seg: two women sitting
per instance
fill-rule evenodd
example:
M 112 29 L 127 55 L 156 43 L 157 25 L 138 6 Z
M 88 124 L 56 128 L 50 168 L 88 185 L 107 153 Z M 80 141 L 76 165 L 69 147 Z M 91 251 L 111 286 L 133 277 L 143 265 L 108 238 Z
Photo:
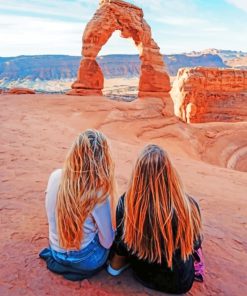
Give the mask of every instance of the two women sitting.
M 128 267 L 132 268 L 135 278 L 147 287 L 168 293 L 185 293 L 190 290 L 195 279 L 202 280 L 202 274 L 195 272 L 195 264 L 201 258 L 201 220 L 199 207 L 194 199 L 186 194 L 178 175 L 171 163 L 166 152 L 157 145 L 149 145 L 142 151 L 137 160 L 126 192 L 119 200 L 115 214 L 114 210 L 115 188 L 114 165 L 106 137 L 100 132 L 93 130 L 87 130 L 78 136 L 68 154 L 63 169 L 54 171 L 49 178 L 46 194 L 46 208 L 49 226 L 49 237 L 50 247 L 43 250 L 39 256 L 47 261 L 47 266 L 51 271 L 61 274 L 66 278 L 72 280 L 81 280 L 93 275 L 107 265 L 107 271 L 114 276 L 118 275 Z

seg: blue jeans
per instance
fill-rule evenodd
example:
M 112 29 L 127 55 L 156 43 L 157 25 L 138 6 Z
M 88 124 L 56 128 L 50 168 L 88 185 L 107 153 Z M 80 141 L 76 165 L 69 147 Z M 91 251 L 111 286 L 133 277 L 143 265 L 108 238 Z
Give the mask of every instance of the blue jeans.
M 69 265 L 69 266 L 79 270 L 87 271 L 91 271 L 96 270 L 103 266 L 105 264 L 109 254 L 109 250 L 106 249 L 100 244 L 98 236 L 96 234 L 92 242 L 87 246 L 83 249 L 78 251 L 68 251 L 64 253 L 58 252 L 56 251 L 51 248 L 52 255 L 55 260 L 60 263 L 64 265 Z
M 60 274 L 65 278 L 72 281 L 80 281 L 84 279 L 92 276 L 102 269 L 107 259 L 109 254 L 109 250 L 105 249 L 100 243 L 97 234 L 92 242 L 88 246 L 83 249 L 79 251 L 69 251 L 61 253 L 54 250 L 51 247 L 43 249 L 39 254 L 40 258 L 46 261 L 47 267 L 49 270 L 55 273 Z

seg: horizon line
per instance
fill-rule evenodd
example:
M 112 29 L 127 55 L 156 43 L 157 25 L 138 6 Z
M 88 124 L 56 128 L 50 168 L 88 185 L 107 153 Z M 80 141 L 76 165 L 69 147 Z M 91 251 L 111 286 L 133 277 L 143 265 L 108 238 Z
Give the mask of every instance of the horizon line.
M 185 54 L 183 55 L 194 53 L 211 54 L 213 53 L 203 53 L 210 50 L 213 51 L 213 50 L 218 51 L 224 51 L 233 52 L 246 53 L 247 55 L 247 51 L 240 50 L 224 49 L 210 48 L 206 48 L 208 49 L 198 50 L 194 50 L 186 52 L 168 53 L 160 53 L 164 56 L 171 55 L 178 55 Z M 22 57 L 41 56 L 57 56 L 76 57 L 82 57 L 82 55 L 62 54 L 63 53 L 55 54 L 44 53 L 44 54 L 23 54 L 12 56 L 0 56 L 0 58 L 13 58 Z M 113 54 L 115 53 L 112 54 L 107 54 L 99 55 L 96 57 L 115 56 L 139 56 L 138 52 L 137 54 L 120 53 Z

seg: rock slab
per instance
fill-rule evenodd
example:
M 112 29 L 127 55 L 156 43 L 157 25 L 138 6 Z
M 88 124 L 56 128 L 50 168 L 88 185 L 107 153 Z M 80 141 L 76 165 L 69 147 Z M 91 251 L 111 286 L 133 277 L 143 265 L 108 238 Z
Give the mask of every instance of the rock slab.
M 174 104 L 175 113 L 182 121 L 190 123 L 226 121 L 247 121 L 247 70 L 210 68 L 196 67 L 197 68 L 182 68 L 179 70 L 171 91 L 171 94 Z
M 9 90 L 6 92 L 9 94 L 35 94 L 35 91 L 31 89 L 27 88 L 13 88 Z

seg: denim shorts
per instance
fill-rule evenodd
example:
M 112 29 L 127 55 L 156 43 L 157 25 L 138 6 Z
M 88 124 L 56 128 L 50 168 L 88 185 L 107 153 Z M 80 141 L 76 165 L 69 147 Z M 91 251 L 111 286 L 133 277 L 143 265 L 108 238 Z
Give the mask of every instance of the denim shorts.
M 95 235 L 94 239 L 90 242 L 90 244 L 83 249 L 78 251 L 69 251 L 62 253 L 63 252 L 58 252 L 54 250 L 51 248 L 52 255 L 55 260 L 60 263 L 67 266 L 72 267 L 78 270 L 91 271 L 98 269 L 104 265 L 105 264 L 109 254 L 109 250 L 105 248 L 100 244 L 99 240 L 98 235 Z

